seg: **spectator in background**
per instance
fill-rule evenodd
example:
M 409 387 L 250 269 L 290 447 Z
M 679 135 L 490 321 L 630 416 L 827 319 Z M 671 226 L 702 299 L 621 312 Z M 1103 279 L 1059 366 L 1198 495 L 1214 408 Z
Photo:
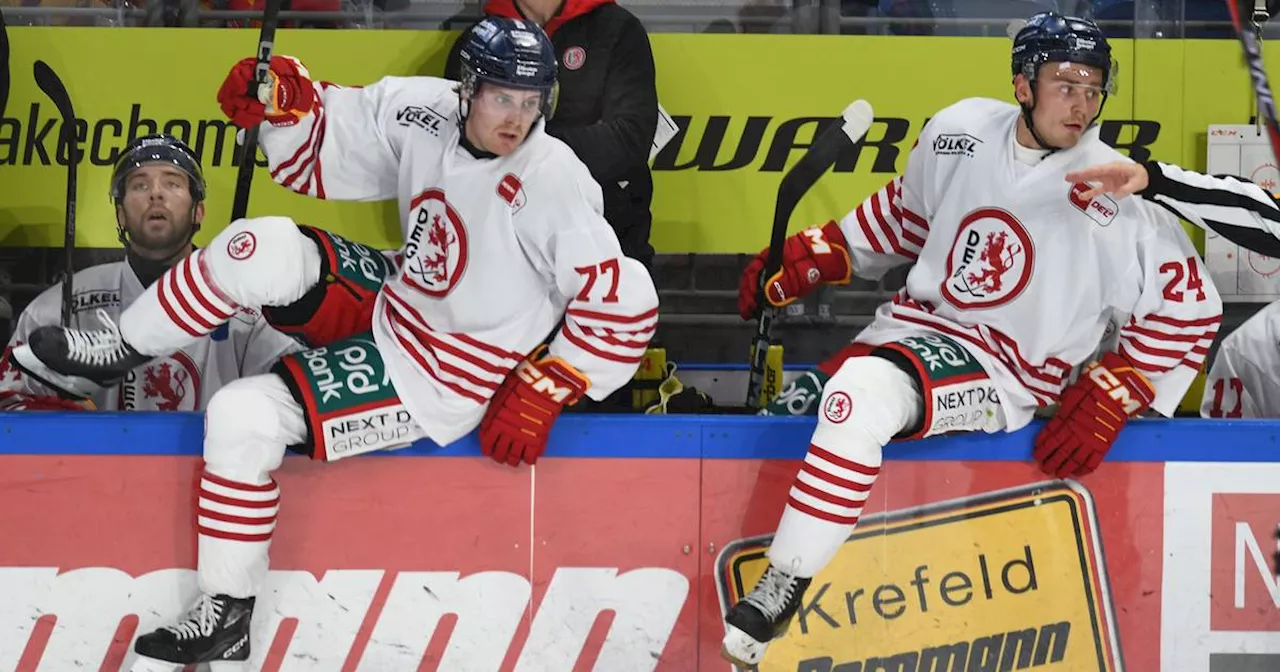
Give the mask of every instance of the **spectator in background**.
M 624 254 L 650 267 L 654 252 L 650 242 L 653 184 L 648 162 L 658 117 L 658 108 L 653 57 L 647 34 L 639 18 L 610 0 L 489 0 L 484 7 L 485 14 L 529 20 L 543 27 L 555 46 L 559 62 L 559 98 L 553 114 L 546 124 L 546 132 L 568 144 L 602 187 L 605 217 L 616 233 Z M 459 50 L 465 39 L 458 39 L 449 53 L 444 76 L 455 81 L 460 77 Z
M 39 381 L 17 367 L 9 353 L 38 327 L 60 323 L 63 289 L 59 282 L 38 296 L 21 314 L 0 367 L 0 410 L 48 410 L 94 408 L 104 410 L 201 411 L 218 388 L 236 378 L 265 373 L 282 355 L 301 349 L 295 341 L 270 327 L 260 313 L 242 310 L 210 336 L 170 356 L 155 359 L 138 368 L 113 388 L 71 391 L 57 385 L 57 381 Z M 111 195 L 116 205 L 118 235 L 126 250 L 126 260 L 89 267 L 74 274 L 70 328 L 95 328 L 113 320 L 168 269 L 185 261 L 194 249 L 192 240 L 204 215 L 205 185 L 197 158 L 182 141 L 167 135 L 152 135 L 137 139 L 126 148 L 115 167 L 111 183 Z M 168 295 L 168 300 L 184 304 L 197 300 L 175 288 Z

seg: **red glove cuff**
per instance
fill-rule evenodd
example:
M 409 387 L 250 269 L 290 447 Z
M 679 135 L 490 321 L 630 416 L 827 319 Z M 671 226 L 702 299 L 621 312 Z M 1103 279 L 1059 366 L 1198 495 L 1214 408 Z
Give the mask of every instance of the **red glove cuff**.
M 767 300 L 774 306 L 781 307 L 794 301 L 821 284 L 847 284 L 852 276 L 852 266 L 848 243 L 836 221 L 830 221 L 822 227 L 810 227 L 788 238 L 784 247 L 782 268 L 768 280 L 765 286 Z
M 573 405 L 584 396 L 590 384 L 587 377 L 559 357 L 544 357 L 546 347 L 542 346 L 517 366 L 515 374 L 542 398 L 560 407 Z
M 1156 393 L 1154 386 L 1127 358 L 1117 352 L 1106 352 L 1098 362 L 1090 365 L 1082 374 L 1105 393 L 1103 397 L 1114 404 L 1110 410 L 1122 415 L 1126 419 L 1134 417 L 1149 409 L 1155 399 Z

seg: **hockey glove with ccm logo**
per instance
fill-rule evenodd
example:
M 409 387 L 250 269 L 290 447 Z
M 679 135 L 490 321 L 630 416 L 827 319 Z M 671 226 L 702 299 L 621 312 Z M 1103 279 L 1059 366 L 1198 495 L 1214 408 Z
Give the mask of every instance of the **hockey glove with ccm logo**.
M 516 366 L 494 394 L 479 429 L 479 436 L 482 452 L 496 461 L 517 467 L 522 460 L 532 466 L 545 450 L 550 430 L 563 408 L 577 402 L 587 391 L 590 383 L 585 376 L 558 357 L 545 357 L 546 346 L 541 346 Z
M 1108 351 L 1100 360 L 1087 366 L 1077 380 L 1063 391 L 1057 413 L 1049 420 L 1035 439 L 1034 456 L 1045 473 L 1061 478 L 1089 474 L 1098 467 L 1128 420 L 1149 408 L 1155 397 L 1154 387 L 1124 356 Z
M 851 260 L 847 242 L 837 223 L 832 221 L 821 227 L 810 227 L 786 239 L 783 250 L 781 269 L 769 279 L 765 287 L 765 299 L 775 307 L 781 307 L 793 302 L 822 284 L 848 284 L 852 273 Z M 757 298 L 760 275 L 763 271 L 770 249 L 766 246 L 749 264 L 740 279 L 738 304 L 741 317 L 745 320 L 751 320 L 760 309 Z
M 232 67 L 217 94 L 219 104 L 224 114 L 238 127 L 245 129 L 254 127 L 265 120 L 275 126 L 288 126 L 296 123 L 310 112 L 315 102 L 315 94 L 308 72 L 298 59 L 288 56 L 272 56 L 267 82 L 259 88 L 257 98 L 248 94 L 253 79 L 257 60 L 251 57 L 241 60 Z

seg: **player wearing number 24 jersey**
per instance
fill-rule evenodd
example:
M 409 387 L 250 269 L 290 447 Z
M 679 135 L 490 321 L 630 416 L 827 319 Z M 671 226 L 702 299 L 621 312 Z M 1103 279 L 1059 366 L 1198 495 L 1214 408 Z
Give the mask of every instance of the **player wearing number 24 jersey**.
M 245 94 L 253 77 L 253 58 L 235 65 L 218 94 L 223 111 L 240 127 L 258 126 L 274 180 L 302 194 L 329 199 L 399 201 L 406 246 L 390 257 L 343 238 L 278 216 L 239 220 L 122 314 L 118 331 L 46 330 L 13 355 L 25 367 L 69 388 L 86 389 L 216 328 L 240 306 L 259 306 L 272 325 L 317 347 L 284 358 L 272 374 L 238 381 L 215 395 L 208 409 L 198 520 L 200 597 L 186 618 L 137 639 L 138 670 L 174 670 L 184 664 L 250 660 L 249 623 L 256 595 L 262 588 L 281 493 L 271 475 L 289 447 L 325 461 L 405 445 L 422 436 L 447 445 L 477 427 L 482 451 L 511 466 L 536 462 L 562 409 L 585 395 L 600 401 L 632 378 L 657 324 L 657 294 L 643 265 L 625 256 L 602 212 L 601 189 L 569 148 L 542 130 L 554 107 L 557 66 L 551 41 L 534 23 L 489 17 L 470 33 L 462 50 L 462 81 L 389 77 L 364 88 L 348 88 L 312 81 L 303 64 L 289 57 L 273 57 L 270 82 L 254 97 Z
M 1186 234 L 1170 212 L 1143 200 L 1084 196 L 1090 186 L 1064 180 L 1071 171 L 1124 158 L 1099 140 L 1095 123 L 1113 83 L 1114 68 L 1106 38 L 1091 21 L 1044 12 L 1031 18 L 1013 41 L 1012 70 L 1017 106 L 991 99 L 965 99 L 933 115 L 910 154 L 904 175 L 840 220 L 809 229 L 786 240 L 781 271 L 766 280 L 764 296 L 774 306 L 786 305 L 818 285 L 846 283 L 852 275 L 878 281 L 890 268 L 911 264 L 904 289 L 879 308 L 871 325 L 853 339 L 862 352 L 845 360 L 824 385 L 815 430 L 768 552 L 770 565 L 752 590 L 727 611 L 723 655 L 742 668 L 760 664 L 771 639 L 781 635 L 801 604 L 805 590 L 852 532 L 879 473 L 886 443 L 960 431 L 1014 431 L 1028 424 L 1038 408 L 1059 408 L 1035 437 L 1034 456 L 1044 471 L 1059 477 L 1080 477 L 1097 469 L 1127 420 L 1149 410 L 1171 416 L 1201 367 L 1221 320 L 1221 301 Z M 741 279 L 740 308 L 745 318 L 752 316 L 766 249 L 749 266 Z M 1120 326 L 1115 346 L 1098 356 L 1112 324 Z

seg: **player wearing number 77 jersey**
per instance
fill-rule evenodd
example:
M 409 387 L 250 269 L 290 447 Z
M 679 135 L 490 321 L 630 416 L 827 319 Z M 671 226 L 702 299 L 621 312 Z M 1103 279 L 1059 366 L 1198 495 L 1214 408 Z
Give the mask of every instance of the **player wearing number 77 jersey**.
M 1093 22 L 1044 12 L 1031 18 L 1015 39 L 1011 61 L 1016 105 L 989 99 L 966 99 L 933 115 L 911 151 L 903 177 L 843 218 L 792 236 L 785 243 L 783 268 L 765 282 L 765 297 L 774 305 L 785 305 L 822 283 L 845 283 L 853 275 L 878 281 L 890 268 L 911 264 L 904 289 L 879 308 L 871 325 L 853 339 L 862 350 L 844 361 L 823 387 L 817 425 L 768 552 L 770 564 L 753 589 L 727 611 L 723 654 L 741 668 L 760 664 L 770 640 L 781 635 L 803 601 L 804 591 L 852 532 L 878 476 L 886 443 L 960 431 L 1015 431 L 1027 425 L 1038 408 L 1059 407 L 1035 438 L 1034 456 L 1046 472 L 1060 477 L 1083 476 L 1097 468 L 1128 420 L 1150 409 L 1170 416 L 1196 376 L 1221 319 L 1221 301 L 1184 231 L 1170 212 L 1139 199 L 1082 198 L 1087 187 L 1063 179 L 1071 171 L 1122 158 L 1099 140 L 1095 123 L 1113 83 L 1114 69 L 1106 39 Z M 742 289 L 757 287 L 765 251 L 744 272 Z M 1118 344 L 1094 361 L 1112 323 L 1120 325 Z M 740 306 L 745 317 L 757 310 L 750 291 L 742 291 Z
M 622 255 L 616 236 L 602 215 L 601 190 L 571 149 L 542 130 L 553 109 L 557 68 L 553 45 L 537 25 L 519 20 L 489 17 L 474 29 L 462 49 L 462 81 L 389 77 L 361 89 L 312 82 L 304 66 L 289 57 L 274 57 L 264 102 L 245 95 L 255 65 L 252 58 L 235 65 L 218 95 L 223 110 L 241 128 L 259 124 L 262 144 L 275 180 L 307 196 L 352 200 L 399 199 L 406 243 L 397 261 L 332 234 L 278 217 L 239 220 L 162 280 L 121 316 L 119 329 L 85 332 L 52 329 L 33 334 L 29 347 L 14 350 L 14 359 L 26 369 L 69 388 L 105 384 L 149 357 L 170 351 L 215 329 L 241 306 L 260 306 L 272 324 L 320 347 L 285 358 L 272 374 L 237 381 L 216 394 L 208 408 L 197 526 L 200 598 L 184 620 L 142 636 L 134 645 L 144 669 L 172 670 L 189 663 L 248 661 L 250 615 L 263 582 L 281 493 L 271 477 L 289 446 L 322 461 L 406 445 L 423 436 L 447 445 L 478 426 L 482 450 L 505 464 L 535 463 L 561 410 L 585 395 L 601 400 L 632 377 L 655 329 L 658 297 L 644 266 Z

